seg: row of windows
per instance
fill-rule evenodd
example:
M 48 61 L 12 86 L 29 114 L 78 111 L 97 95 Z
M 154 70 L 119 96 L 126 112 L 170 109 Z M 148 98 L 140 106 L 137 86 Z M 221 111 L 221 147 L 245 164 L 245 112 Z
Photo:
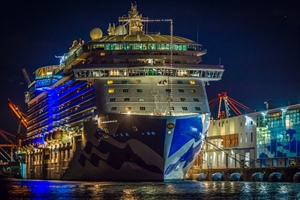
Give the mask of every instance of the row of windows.
M 90 50 L 100 49 L 101 50 L 170 50 L 170 45 L 169 43 L 163 44 L 165 43 L 115 43 L 95 44 L 96 43 L 89 45 L 88 48 Z M 173 50 L 185 51 L 188 50 L 196 50 L 197 48 L 197 46 L 195 45 L 179 44 L 173 44 Z
M 138 98 L 137 100 L 140 102 L 144 102 L 144 98 Z M 110 102 L 115 102 L 116 100 L 116 98 L 110 98 Z M 181 98 L 179 99 L 183 102 L 186 102 L 186 98 Z M 199 99 L 197 98 L 193 98 L 194 102 L 199 102 Z M 124 97 L 124 101 L 130 101 L 130 98 L 126 97 L 125 99 Z
M 171 69 L 167 67 L 166 68 L 158 67 L 159 66 L 150 68 L 148 67 L 140 68 L 120 69 L 122 68 L 116 69 L 109 69 L 111 70 L 103 69 L 95 69 L 91 70 L 81 69 L 74 70 L 74 74 L 76 78 L 97 77 L 120 77 L 145 76 L 163 76 L 186 77 L 191 77 L 214 78 L 221 78 L 223 72 L 218 70 L 217 69 L 213 71 L 208 69 L 200 70 L 188 70 L 184 69 L 176 68 Z M 106 61 L 101 61 L 101 63 L 107 63 Z M 109 62 L 109 63 L 113 64 L 113 61 Z M 168 63 L 170 62 L 166 62 L 164 63 Z
M 111 107 L 111 111 L 116 111 L 117 109 L 117 107 Z M 126 107 L 125 110 L 127 111 L 131 111 L 131 107 Z M 186 107 L 182 107 L 182 110 L 187 111 L 188 111 L 188 108 Z M 195 107 L 195 110 L 200 111 L 201 111 L 201 108 L 199 107 Z M 146 110 L 146 107 L 140 107 L 140 110 Z M 175 110 L 175 108 L 173 107 L 171 107 L 171 110 Z
M 253 125 L 253 121 L 250 121 L 250 125 Z M 222 128 L 225 122 L 223 120 L 222 124 Z M 244 125 L 242 124 L 244 123 L 240 122 L 240 126 Z M 218 125 L 221 126 L 221 122 L 219 122 Z M 215 126 L 215 123 L 213 123 L 213 126 Z M 226 122 L 227 123 L 228 123 L 227 119 Z M 247 125 L 246 122 L 245 125 Z
M 248 141 L 248 133 L 245 133 L 245 139 L 244 143 L 247 143 Z M 253 142 L 253 132 L 252 131 L 250 135 L 250 139 L 251 141 L 249 142 Z M 243 143 L 243 135 L 241 132 L 240 137 L 240 143 Z
M 108 91 L 108 93 L 114 93 L 115 91 L 115 89 L 113 88 L 109 88 Z M 129 89 L 126 88 L 126 89 L 121 90 L 125 93 L 129 92 Z M 192 94 L 193 93 L 197 93 L 197 90 L 195 89 L 191 89 Z M 181 93 L 184 93 L 184 89 L 179 89 L 177 90 Z M 173 90 L 170 89 L 166 89 L 164 90 L 169 93 Z M 135 91 L 139 92 L 142 92 L 142 89 L 138 89 Z
M 107 80 L 107 84 L 112 84 L 115 82 L 112 80 Z M 123 80 L 122 79 L 121 84 L 127 84 L 128 83 L 127 80 Z M 189 83 L 193 85 L 197 83 L 193 80 L 190 80 Z M 140 84 L 141 82 L 141 80 L 135 80 L 136 85 L 137 84 Z M 181 80 L 177 80 L 178 85 L 179 84 L 183 84 L 183 81 Z

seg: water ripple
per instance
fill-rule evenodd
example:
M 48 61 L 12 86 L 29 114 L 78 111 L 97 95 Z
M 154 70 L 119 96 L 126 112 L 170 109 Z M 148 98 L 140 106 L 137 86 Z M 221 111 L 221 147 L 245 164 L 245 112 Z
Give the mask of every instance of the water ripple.
M 107 199 L 130 200 L 147 199 L 151 200 L 162 199 L 221 199 L 240 199 L 244 200 L 253 199 L 300 199 L 300 183 L 290 183 L 282 182 L 278 183 L 264 182 L 231 182 L 227 181 L 213 182 L 201 182 L 193 181 L 171 182 L 162 183 L 154 182 L 136 182 L 132 183 L 114 182 L 87 182 L 65 181 L 33 180 L 1 180 L 0 185 L 0 190 L 1 194 L 0 199 L 86 199 Z

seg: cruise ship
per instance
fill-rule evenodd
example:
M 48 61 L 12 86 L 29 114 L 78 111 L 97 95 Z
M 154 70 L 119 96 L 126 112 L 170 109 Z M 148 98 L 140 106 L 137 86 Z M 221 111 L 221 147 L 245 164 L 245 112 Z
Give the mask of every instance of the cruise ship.
M 173 19 L 150 19 L 139 14 L 137 6 L 132 4 L 128 14 L 118 18 L 118 24 L 108 24 L 107 35 L 99 28 L 95 28 L 90 31 L 91 40 L 87 43 L 83 40 L 74 40 L 72 45 L 64 55 L 55 57 L 60 59 L 59 64 L 40 67 L 35 72 L 35 80 L 28 86 L 28 90 L 25 94 L 25 101 L 28 105 L 27 118 L 28 126 L 26 136 L 19 150 L 19 156 L 23 159 L 22 177 L 32 179 L 92 180 L 103 181 L 159 181 L 182 180 L 192 165 L 202 147 L 210 121 L 210 113 L 205 86 L 211 81 L 221 80 L 224 70 L 222 65 L 210 65 L 200 64 L 201 58 L 207 51 L 198 43 L 186 38 L 173 35 Z M 170 28 L 170 33 L 166 35 L 148 32 L 148 23 L 162 23 Z

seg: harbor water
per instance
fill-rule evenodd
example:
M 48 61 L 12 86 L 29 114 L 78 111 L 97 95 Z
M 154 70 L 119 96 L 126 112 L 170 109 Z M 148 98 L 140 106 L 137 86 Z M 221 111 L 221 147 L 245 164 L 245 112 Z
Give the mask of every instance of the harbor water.
M 282 182 L 241 182 L 219 181 L 207 181 L 203 182 L 193 181 L 167 182 L 90 182 L 68 181 L 40 180 L 28 180 L 6 179 L 0 181 L 1 195 L 0 199 L 120 199 L 124 200 L 145 199 L 149 199 L 153 200 L 158 199 L 185 199 L 241 199 L 245 200 L 250 199 L 300 199 L 300 183 Z

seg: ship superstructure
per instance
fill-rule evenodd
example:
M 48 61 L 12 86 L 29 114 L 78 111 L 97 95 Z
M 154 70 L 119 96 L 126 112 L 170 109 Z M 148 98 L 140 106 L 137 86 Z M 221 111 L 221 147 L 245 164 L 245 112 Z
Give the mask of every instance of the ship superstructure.
M 60 57 L 60 64 L 42 67 L 36 70 L 35 81 L 31 83 L 25 97 L 28 104 L 28 119 L 27 137 L 21 149 L 27 164 L 26 177 L 31 178 L 80 180 L 112 180 L 155 181 L 182 180 L 201 149 L 209 124 L 210 114 L 205 87 L 208 82 L 220 80 L 224 71 L 223 66 L 217 65 L 205 65 L 199 64 L 206 50 L 201 50 L 201 45 L 191 40 L 173 35 L 173 23 L 172 19 L 160 20 L 151 20 L 138 13 L 136 5 L 132 5 L 127 17 L 119 17 L 119 25 L 109 24 L 108 35 L 104 36 L 102 30 L 98 28 L 93 29 L 90 34 L 92 40 L 86 43 L 82 40 L 74 41 L 68 53 Z M 170 35 L 162 35 L 158 33 L 150 34 L 145 28 L 149 22 L 160 22 L 170 23 Z

